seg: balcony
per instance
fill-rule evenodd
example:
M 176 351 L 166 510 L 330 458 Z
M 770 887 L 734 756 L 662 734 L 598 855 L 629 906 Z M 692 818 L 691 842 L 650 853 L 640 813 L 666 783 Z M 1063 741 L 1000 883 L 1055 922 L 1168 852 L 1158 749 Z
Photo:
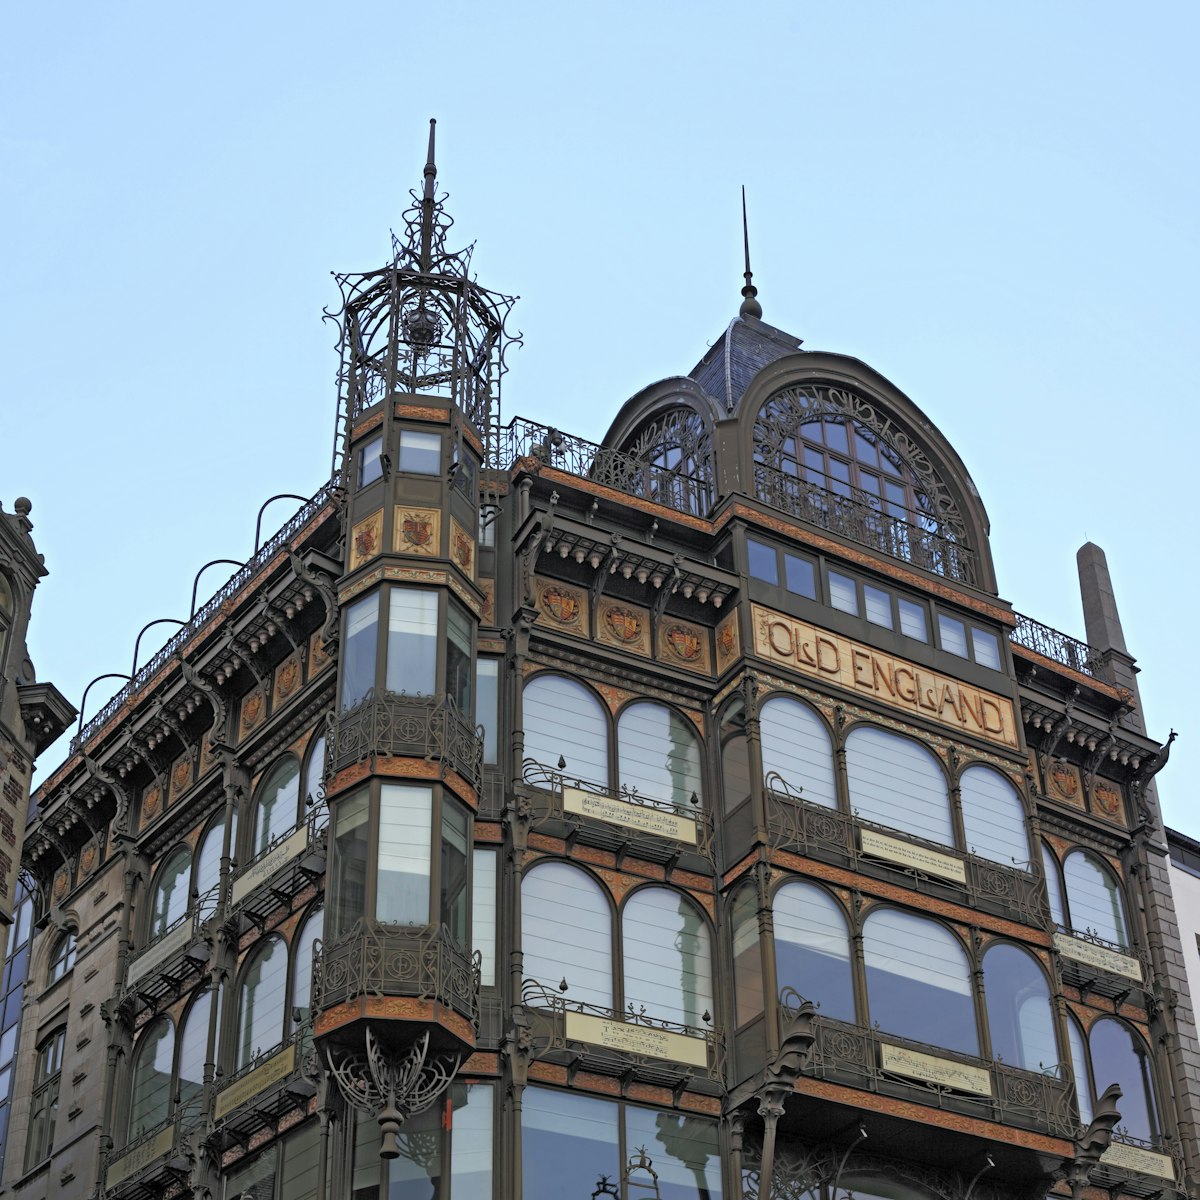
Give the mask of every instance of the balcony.
M 1154 1142 L 1143 1141 L 1125 1134 L 1118 1128 L 1114 1133 L 1111 1142 L 1090 1174 L 1090 1184 L 1109 1190 L 1112 1195 L 1120 1193 L 1152 1200 L 1156 1197 L 1172 1194 L 1187 1195 L 1183 1157 L 1178 1145 L 1165 1139 Z
M 977 557 L 974 551 L 949 536 L 882 512 L 879 498 L 855 489 L 847 489 L 847 495 L 832 492 L 789 474 L 755 463 L 755 495 L 760 501 L 801 521 L 937 575 L 971 586 L 978 585 Z
M 262 929 L 270 915 L 281 907 L 291 910 L 302 892 L 323 877 L 325 871 L 328 811 L 322 808 L 294 830 L 276 840 L 235 874 L 230 884 L 229 917 L 235 922 L 239 935 L 253 926 Z
M 843 867 L 1041 929 L 1050 929 L 1051 921 L 1044 879 L 1039 875 L 904 834 L 807 801 L 791 791 L 778 775 L 770 774 L 765 791 L 768 824 L 772 847 Z
M 131 1006 L 134 1015 L 143 1007 L 155 1012 L 164 1002 L 177 999 L 192 987 L 199 978 L 209 960 L 212 945 L 211 932 L 205 921 L 212 911 L 211 906 L 198 902 L 191 910 L 143 948 L 128 962 L 121 1004 Z
M 257 1054 L 252 1060 L 222 1082 L 215 1096 L 213 1115 L 215 1125 L 214 1134 L 222 1151 L 235 1144 L 247 1145 L 257 1131 L 264 1128 L 273 1128 L 284 1114 L 299 1106 L 307 1106 L 309 1100 L 316 1095 L 318 1066 L 313 1048 L 311 1023 L 304 1023 L 279 1045 Z
M 314 954 L 313 1007 L 320 1012 L 368 997 L 404 997 L 448 1007 L 478 1029 L 481 957 L 458 944 L 445 927 L 414 927 L 387 924 L 360 918 L 347 934 L 318 948 Z
M 1078 988 L 1082 994 L 1092 993 L 1109 998 L 1119 1005 L 1134 991 L 1141 991 L 1152 975 L 1148 957 L 1140 948 L 1123 946 L 1103 939 L 1093 932 L 1058 929 L 1053 933 L 1053 941 L 1063 982 Z
M 472 787 L 478 789 L 482 775 L 483 744 L 481 731 L 470 724 L 449 698 L 425 697 L 385 692 L 381 694 L 370 693 L 358 705 L 336 715 L 329 739 L 326 762 L 327 772 L 334 773 L 361 762 L 373 763 L 382 757 L 407 757 L 439 762 L 444 773 L 446 769 L 454 770 Z
M 186 1182 L 197 1157 L 193 1136 L 203 1124 L 203 1117 L 193 1111 L 185 1115 L 177 1114 L 133 1140 L 118 1151 L 109 1152 L 105 1169 L 104 1196 L 110 1200 L 156 1200 L 169 1190 L 186 1191 Z
M 1017 625 L 1009 634 L 1011 642 L 1089 677 L 1107 682 L 1099 652 L 1085 643 L 1022 614 L 1016 613 Z
M 711 872 L 714 862 L 714 826 L 712 817 L 701 808 L 699 801 L 682 803 L 654 799 L 624 788 L 617 794 L 596 783 L 570 778 L 528 759 L 523 766 L 533 826 L 538 832 L 613 851 L 619 861 L 628 854 L 646 861 L 674 865 L 681 862 L 692 869 Z
M 1078 1134 L 1079 1122 L 1072 1083 L 1056 1075 L 1029 1071 L 897 1037 L 818 1015 L 813 1018 L 815 1040 L 800 1073 L 804 1076 L 1064 1139 L 1072 1139 Z M 789 988 L 781 997 L 781 1010 L 785 1021 L 796 1014 L 801 999 Z
M 723 1039 L 711 1028 L 698 1028 L 652 1017 L 643 1010 L 620 1012 L 579 1001 L 568 1000 L 560 993 L 533 980 L 525 980 L 522 992 L 523 1013 L 532 1039 L 533 1058 L 602 1074 L 677 1089 L 686 1088 L 716 1096 L 724 1091 L 725 1051 Z

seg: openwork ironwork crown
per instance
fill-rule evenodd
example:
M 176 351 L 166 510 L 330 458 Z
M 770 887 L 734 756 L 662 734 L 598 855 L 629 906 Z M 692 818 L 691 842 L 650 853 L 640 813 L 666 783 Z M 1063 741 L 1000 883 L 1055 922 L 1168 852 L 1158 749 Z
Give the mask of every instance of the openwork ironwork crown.
M 434 137 L 435 122 L 431 120 L 428 154 L 421 191 L 411 191 L 412 204 L 404 214 L 404 236 L 392 235 L 392 261 L 382 268 L 362 274 L 334 274 L 342 294 L 342 309 L 325 315 L 338 324 L 340 361 L 338 382 L 341 423 L 335 457 L 335 476 L 340 472 L 339 454 L 345 422 L 396 391 L 449 396 L 486 442 L 499 418 L 500 380 L 505 371 L 504 357 L 507 347 L 522 340 L 504 327 L 516 298 L 485 290 L 471 276 L 470 263 L 473 245 L 451 253 L 445 241 L 453 222 L 444 209 L 445 194 L 438 195 Z

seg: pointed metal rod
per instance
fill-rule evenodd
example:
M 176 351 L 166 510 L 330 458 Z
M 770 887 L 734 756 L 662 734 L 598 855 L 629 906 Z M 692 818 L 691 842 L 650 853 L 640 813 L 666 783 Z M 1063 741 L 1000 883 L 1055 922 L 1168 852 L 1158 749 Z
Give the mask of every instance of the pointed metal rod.
M 757 288 L 753 285 L 750 259 L 747 212 L 745 186 L 742 185 L 742 201 L 744 256 L 745 268 L 744 272 L 745 284 L 741 291 L 743 298 L 738 314 L 743 317 L 751 316 L 757 318 L 762 318 L 762 308 L 757 299 Z
M 433 228 L 437 169 L 435 159 L 435 141 L 436 119 L 431 118 L 427 162 L 424 169 L 424 188 L 422 200 L 420 255 L 420 266 L 422 271 L 428 271 L 431 266 L 432 232 Z

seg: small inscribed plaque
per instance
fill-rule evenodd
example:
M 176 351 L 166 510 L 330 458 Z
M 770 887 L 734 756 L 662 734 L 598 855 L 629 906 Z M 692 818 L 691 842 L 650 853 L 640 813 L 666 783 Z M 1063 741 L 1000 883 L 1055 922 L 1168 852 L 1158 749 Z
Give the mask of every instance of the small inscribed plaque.
M 112 1188 L 138 1172 L 161 1156 L 167 1153 L 173 1148 L 176 1129 L 175 1124 L 170 1124 L 153 1138 L 111 1162 L 106 1170 L 105 1183 L 107 1188 Z
M 1169 1156 L 1113 1140 L 1101 1156 L 1101 1161 L 1117 1168 L 1174 1181 L 1175 1177 L 1174 1163 Z
M 864 828 L 861 832 L 861 847 L 862 853 L 910 868 L 965 884 L 966 876 L 964 864 L 957 858 Z
M 698 841 L 695 819 L 650 806 L 633 803 L 571 787 L 564 787 L 564 811 L 571 813 L 591 817 L 613 824 L 695 845 Z
M 566 1021 L 565 1033 L 568 1040 L 588 1043 L 633 1054 L 670 1060 L 704 1068 L 708 1066 L 707 1040 L 665 1030 L 568 1011 L 565 1015 Z
M 881 1069 L 885 1071 L 939 1086 L 978 1095 L 989 1096 L 993 1094 L 990 1073 L 985 1069 L 886 1043 L 880 1043 Z
M 219 1120 L 244 1103 L 291 1074 L 295 1067 L 296 1047 L 294 1043 L 269 1058 L 258 1067 L 218 1093 L 214 1107 L 214 1118 Z
M 1140 962 L 1135 958 L 1063 933 L 1055 933 L 1053 939 L 1055 948 L 1066 957 L 1104 971 L 1141 982 L 1142 978 L 1142 970 Z

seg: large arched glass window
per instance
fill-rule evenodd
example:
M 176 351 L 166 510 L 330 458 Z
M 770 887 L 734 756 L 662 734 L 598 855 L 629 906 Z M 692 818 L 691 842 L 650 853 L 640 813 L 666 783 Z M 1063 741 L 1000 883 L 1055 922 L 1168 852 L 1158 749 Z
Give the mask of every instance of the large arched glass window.
M 171 1110 L 171 1087 L 174 1052 L 174 1027 L 166 1017 L 160 1017 L 150 1024 L 140 1039 L 134 1062 L 131 1087 L 129 1139 L 133 1140 L 166 1120 Z
M 221 857 L 224 844 L 224 817 L 222 813 L 210 826 L 204 836 L 197 856 L 194 887 L 199 897 L 199 912 L 201 919 L 206 919 L 215 911 L 220 880 Z M 237 813 L 235 808 L 232 823 L 236 840 Z
M 315 943 L 323 936 L 323 911 L 318 907 L 308 916 L 298 937 L 294 940 L 292 952 L 292 993 L 291 1008 L 298 1016 L 301 1024 L 307 1021 L 311 1013 L 312 960 Z
M 1067 924 L 1062 888 L 1057 859 L 1048 845 L 1042 842 L 1041 850 L 1043 871 L 1046 880 L 1048 901 L 1052 919 L 1056 925 L 1065 928 Z
M 1067 856 L 1063 867 L 1067 904 L 1072 930 L 1089 933 L 1124 948 L 1129 946 L 1128 930 L 1119 885 L 1109 869 L 1086 851 L 1074 851 Z
M 627 442 L 624 452 L 645 465 L 643 485 L 648 498 L 684 512 L 705 515 L 712 503 L 712 468 L 709 436 L 702 417 L 691 408 L 679 407 L 658 416 Z M 635 491 L 635 481 L 632 477 L 627 484 L 628 490 Z
M 1098 1095 L 1113 1083 L 1119 1084 L 1122 1094 L 1118 1107 L 1121 1114 L 1121 1126 L 1131 1137 L 1156 1143 L 1160 1132 L 1156 1109 L 1149 1053 L 1144 1043 L 1124 1023 L 1112 1018 L 1100 1018 L 1091 1027 L 1089 1038 L 1093 1079 Z
M 939 923 L 888 907 L 871 913 L 863 925 L 863 945 L 870 1017 L 884 1032 L 970 1054 L 978 1054 L 979 1050 L 968 960 L 961 943 Z
M 954 844 L 946 779 L 935 756 L 918 742 L 872 726 L 861 726 L 852 730 L 846 740 L 846 763 L 851 807 L 861 818 L 949 846 Z
M 212 1006 L 212 991 L 205 991 L 193 1002 L 183 1022 L 180 1040 L 178 1067 L 178 1091 L 180 1112 L 185 1114 L 196 1112 L 203 1092 L 204 1068 L 207 1056 L 208 1039 Z
M 524 875 L 521 892 L 523 968 L 526 977 L 554 990 L 564 978 L 567 982 L 566 999 L 613 1007 L 612 920 L 610 904 L 598 883 L 585 871 L 564 863 L 550 862 L 535 866 Z
M 712 1015 L 711 946 L 707 924 L 696 906 L 677 891 L 663 887 L 645 887 L 633 894 L 625 903 L 622 917 L 623 943 L 624 1001 L 626 1009 L 645 1010 L 648 1016 L 701 1028 Z
M 277 1047 L 283 1036 L 288 958 L 287 946 L 279 937 L 271 937 L 256 948 L 243 972 L 239 1000 L 236 1069 L 240 1069 L 264 1052 Z
M 1085 1125 L 1090 1124 L 1093 1116 L 1092 1088 L 1088 1070 L 1089 1057 L 1083 1032 L 1073 1016 L 1068 1015 L 1066 1022 L 1073 1077 L 1081 1121 Z
M 759 933 L 757 891 L 753 885 L 745 885 L 738 890 L 731 906 L 731 919 L 734 961 L 734 976 L 736 1011 L 736 1022 L 739 1027 L 762 1013 L 764 1008 L 764 990 L 761 945 Z
M 777 696 L 767 700 L 760 710 L 760 723 L 764 777 L 769 782 L 774 773 L 781 777 L 788 790 L 801 793 L 804 800 L 828 807 L 837 807 L 832 748 L 828 732 L 823 722 L 810 707 L 791 697 Z
M 1044 973 L 1032 955 L 1017 946 L 1007 943 L 996 943 L 983 956 L 984 986 L 992 1054 L 995 1059 L 1029 1071 L 1043 1072 L 1052 1070 L 1059 1062 L 1052 1012 L 1049 986 Z
M 1015 787 L 1005 776 L 990 767 L 974 765 L 965 770 L 960 779 L 960 795 L 967 850 L 985 859 L 1030 870 L 1030 851 L 1024 806 Z
M 557 675 L 538 675 L 526 684 L 523 695 L 524 749 L 525 757 L 552 771 L 557 771 L 560 757 L 566 761 L 565 773 L 568 777 L 583 780 L 607 787 L 609 782 L 608 721 L 604 708 L 593 692 L 578 681 Z
M 671 802 L 679 806 L 689 807 L 693 795 L 702 802 L 704 796 L 699 739 L 691 722 L 673 709 L 657 702 L 643 701 L 629 705 L 621 712 L 618 723 L 619 773 L 620 786 L 648 799 Z
M 773 905 L 777 980 L 781 991 L 789 987 L 818 1006 L 823 1015 L 851 1022 L 855 1021 L 855 1012 L 848 927 L 843 911 L 829 894 L 817 885 L 801 882 L 784 884 L 776 893 Z
M 170 855 L 159 871 L 152 889 L 150 903 L 150 921 L 146 940 L 153 940 L 165 932 L 187 913 L 189 902 L 189 887 L 191 860 L 191 852 L 185 847 L 180 847 Z
M 273 767 L 259 789 L 254 808 L 253 841 L 250 851 L 251 857 L 255 857 L 296 827 L 299 796 L 299 763 L 290 754 Z

